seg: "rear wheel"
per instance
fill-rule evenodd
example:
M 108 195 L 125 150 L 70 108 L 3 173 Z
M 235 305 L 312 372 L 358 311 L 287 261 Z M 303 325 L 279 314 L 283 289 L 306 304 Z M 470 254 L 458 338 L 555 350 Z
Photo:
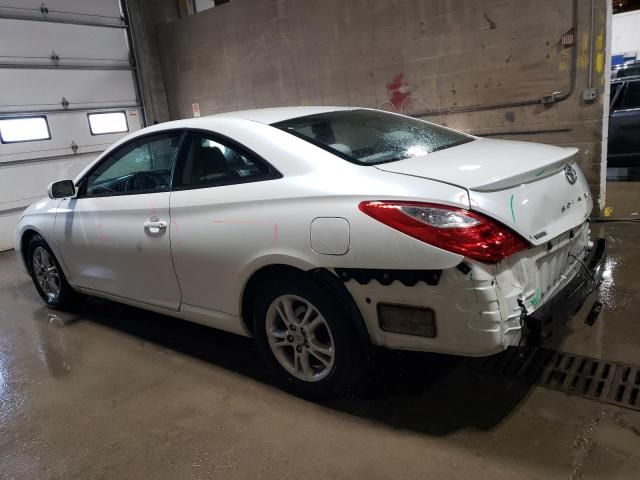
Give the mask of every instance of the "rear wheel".
M 257 297 L 254 312 L 254 329 L 257 342 L 262 354 L 283 386 L 294 393 L 307 398 L 321 399 L 344 393 L 358 380 L 363 366 L 363 348 L 359 343 L 348 315 L 331 294 L 304 275 L 291 274 L 266 286 Z
M 77 305 L 82 298 L 82 296 L 73 290 L 68 283 L 60 266 L 55 256 L 43 237 L 39 235 L 35 235 L 28 243 L 27 252 L 27 261 L 28 269 L 37 291 L 41 297 L 50 307 L 60 310 L 70 310 Z

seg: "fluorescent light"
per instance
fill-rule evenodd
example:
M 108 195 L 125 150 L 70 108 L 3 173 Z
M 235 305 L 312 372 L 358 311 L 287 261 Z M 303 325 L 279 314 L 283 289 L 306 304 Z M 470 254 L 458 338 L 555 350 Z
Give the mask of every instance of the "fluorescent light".
M 46 119 L 45 117 L 16 117 L 0 119 L 0 140 L 5 143 L 44 140 L 51 139 Z
M 113 133 L 128 132 L 128 127 L 125 114 L 124 112 L 110 112 L 108 113 L 99 113 L 89 114 L 88 116 L 91 132 L 94 135 Z

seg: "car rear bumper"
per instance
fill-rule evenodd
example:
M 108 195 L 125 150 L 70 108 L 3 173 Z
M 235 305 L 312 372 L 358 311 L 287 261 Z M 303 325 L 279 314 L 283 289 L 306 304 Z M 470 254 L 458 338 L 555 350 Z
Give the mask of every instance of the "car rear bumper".
M 606 242 L 600 239 L 588 244 L 588 232 L 580 230 L 573 235 L 569 232 L 555 241 L 552 250 L 545 245 L 527 251 L 499 265 L 490 265 L 467 261 L 468 269 L 456 267 L 439 271 L 422 271 L 423 276 L 419 278 L 392 277 L 390 270 L 385 281 L 383 270 L 382 277 L 360 278 L 357 270 L 346 276 L 339 268 L 335 275 L 342 280 L 364 319 L 371 341 L 375 345 L 393 349 L 420 351 L 477 357 L 492 355 L 512 346 L 540 343 L 552 336 L 561 339 L 564 326 L 600 282 Z M 431 337 L 386 330 L 382 327 L 379 308 L 380 304 L 432 310 L 435 318 L 435 335 Z M 569 256 L 580 258 L 583 264 L 570 262 Z M 534 297 L 545 299 L 543 303 L 533 302 Z M 551 283 L 551 289 L 542 287 Z M 559 283 L 566 276 L 566 283 Z
M 601 282 L 606 249 L 606 239 L 598 238 L 594 242 L 587 258 L 582 262 L 583 266 L 568 283 L 565 287 L 531 314 L 524 317 L 523 322 L 522 343 L 532 346 L 555 342 L 562 338 L 566 330 L 567 323 L 582 306 L 588 296 L 599 287 Z

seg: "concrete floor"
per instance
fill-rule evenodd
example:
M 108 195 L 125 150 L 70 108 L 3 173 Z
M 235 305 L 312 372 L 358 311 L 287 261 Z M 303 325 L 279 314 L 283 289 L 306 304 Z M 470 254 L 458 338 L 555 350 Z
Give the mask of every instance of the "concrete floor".
M 305 402 L 273 388 L 265 375 L 251 341 L 192 324 L 103 301 L 91 301 L 79 316 L 66 315 L 45 309 L 27 277 L 18 271 L 12 251 L 0 255 L 0 478 L 30 479 L 299 478 L 338 478 L 611 479 L 636 478 L 640 469 L 640 413 L 473 371 L 455 359 L 423 354 L 391 353 L 383 356 L 377 373 L 360 395 L 320 404 Z M 640 364 L 640 321 L 634 300 L 640 297 L 640 224 L 607 224 L 596 228 L 610 240 L 607 275 L 601 294 L 605 307 L 595 326 L 587 327 L 583 321 L 591 302 L 574 319 L 562 349 L 609 360 Z M 640 183 L 611 183 L 608 196 L 617 213 L 640 210 Z

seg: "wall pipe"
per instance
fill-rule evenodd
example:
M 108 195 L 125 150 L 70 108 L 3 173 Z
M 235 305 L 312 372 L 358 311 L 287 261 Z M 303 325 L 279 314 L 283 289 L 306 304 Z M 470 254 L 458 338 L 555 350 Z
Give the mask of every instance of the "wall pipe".
M 594 47 L 594 24 L 595 20 L 594 7 L 594 0 L 591 0 L 590 23 L 590 45 L 589 62 L 588 66 L 589 70 L 588 79 L 588 88 L 591 89 L 593 85 L 593 69 Z
M 572 29 L 574 33 L 574 43 L 572 47 L 572 55 L 570 77 L 570 84 L 568 90 L 554 92 L 550 95 L 539 98 L 532 99 L 514 102 L 508 102 L 496 104 L 467 106 L 467 107 L 450 108 L 437 110 L 433 110 L 411 114 L 410 115 L 418 118 L 432 116 L 474 112 L 479 111 L 510 108 L 543 104 L 548 105 L 561 102 L 567 99 L 573 92 L 575 88 L 576 78 L 577 63 L 578 15 L 578 0 L 573 0 L 572 17 Z

